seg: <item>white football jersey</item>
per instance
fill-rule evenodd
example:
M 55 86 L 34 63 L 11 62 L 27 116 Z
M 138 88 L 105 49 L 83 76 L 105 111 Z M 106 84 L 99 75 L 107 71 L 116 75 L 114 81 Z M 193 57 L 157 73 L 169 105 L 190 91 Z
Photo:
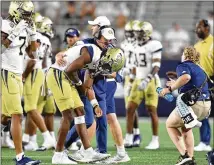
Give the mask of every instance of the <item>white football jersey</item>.
M 36 68 L 40 68 L 41 70 L 42 66 L 42 62 L 44 58 L 47 58 L 47 62 L 48 64 L 46 65 L 50 66 L 50 62 L 51 50 L 51 44 L 49 38 L 45 36 L 40 33 L 38 33 L 37 37 L 38 35 L 37 41 L 40 45 L 37 50 L 37 59 L 38 59 L 36 64 L 35 67 Z
M 37 49 L 36 54 L 37 52 L 36 57 L 37 55 L 36 59 L 37 59 L 36 63 L 34 67 L 34 69 L 42 69 L 42 62 L 44 58 L 47 58 L 47 66 L 48 68 L 51 64 L 51 60 L 52 52 L 51 44 L 49 38 L 45 36 L 38 32 L 37 33 L 37 42 L 39 43 L 39 47 Z M 25 68 L 27 64 L 27 62 L 29 59 L 28 55 L 27 57 L 26 55 L 25 62 Z
M 11 43 L 8 48 L 6 48 L 4 52 L 1 54 L 2 58 L 2 68 L 6 70 L 10 71 L 14 73 L 22 74 L 23 72 L 23 68 L 24 56 L 26 52 L 27 51 L 25 51 L 29 44 L 29 36 L 26 30 L 27 29 L 23 29 L 20 34 L 20 35 L 15 38 Z M 11 28 L 13 27 L 9 27 L 7 28 Z M 12 25 L 12 22 L 11 23 Z
M 137 58 L 136 65 L 136 78 L 139 79 L 143 79 L 147 77 L 150 72 L 151 74 L 151 72 L 153 68 L 153 59 L 161 59 L 162 48 L 162 44 L 159 41 L 155 40 L 150 40 L 146 43 L 141 45 L 137 44 L 136 45 L 135 50 L 136 60 Z
M 129 40 L 124 40 L 121 44 L 121 48 L 123 49 L 125 57 L 126 63 L 125 62 L 125 67 L 129 69 L 132 69 L 135 65 L 136 58 L 134 52 L 134 48 L 136 43 L 135 41 L 133 42 L 127 41 Z
M 93 44 L 83 44 L 75 46 L 74 46 L 70 48 L 66 51 L 64 53 L 65 57 L 64 58 L 66 61 L 67 62 L 65 67 L 62 67 L 60 66 L 56 63 L 51 66 L 53 68 L 59 69 L 60 70 L 64 70 L 75 60 L 79 57 L 80 57 L 81 49 L 84 47 L 90 47 L 87 49 L 91 50 L 92 59 L 91 63 L 87 64 L 84 68 L 91 69 L 96 69 L 98 65 L 101 55 L 102 50 L 101 52 L 100 48 Z

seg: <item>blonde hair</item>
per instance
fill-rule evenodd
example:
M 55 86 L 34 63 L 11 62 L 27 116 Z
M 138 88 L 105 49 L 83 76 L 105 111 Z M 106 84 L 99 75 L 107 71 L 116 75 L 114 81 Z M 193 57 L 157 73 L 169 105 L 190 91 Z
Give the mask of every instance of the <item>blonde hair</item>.
M 197 52 L 197 50 L 192 46 L 187 46 L 189 47 L 185 47 L 184 51 L 183 55 L 184 54 L 185 59 L 187 59 L 195 63 L 199 64 L 200 54 L 201 53 Z

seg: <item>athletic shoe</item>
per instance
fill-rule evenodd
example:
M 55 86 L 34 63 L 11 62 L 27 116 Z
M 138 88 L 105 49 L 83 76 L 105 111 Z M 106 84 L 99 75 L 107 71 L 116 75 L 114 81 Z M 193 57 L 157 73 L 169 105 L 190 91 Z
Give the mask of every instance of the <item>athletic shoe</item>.
M 78 145 L 77 147 L 77 142 L 73 142 L 69 148 L 68 149 L 68 150 L 73 151 L 78 151 L 79 149 Z
M 80 150 L 75 153 L 71 155 L 70 154 L 71 159 L 72 159 L 78 162 L 85 163 L 92 163 L 94 162 L 103 160 L 108 158 L 112 155 L 108 154 L 95 152 L 93 149 L 89 151 L 85 150 Z
M 211 151 L 212 149 L 210 145 L 206 145 L 205 143 L 201 142 L 197 145 L 199 146 L 194 147 L 194 150 L 197 151 Z
M 4 136 L 6 137 L 2 137 L 1 146 L 1 147 L 5 148 L 3 147 L 13 149 L 15 148 L 14 143 L 10 138 L 10 136 Z M 9 133 L 9 132 L 8 131 L 8 133 Z
M 186 165 L 192 162 L 192 160 L 188 155 L 186 152 L 185 155 L 180 155 L 176 164 L 174 165 Z
M 134 135 L 133 142 L 133 147 L 140 147 L 141 141 L 141 135 L 137 134 L 139 135 Z
M 51 137 L 49 140 L 45 140 L 41 147 L 40 147 L 35 151 L 44 151 L 50 149 L 55 149 L 56 145 L 56 141 Z
M 33 160 L 30 158 L 23 156 L 21 160 L 19 161 L 18 162 L 15 158 L 16 165 L 37 165 L 41 163 L 41 161 L 39 160 Z
M 214 165 L 214 148 L 213 150 L 207 153 L 206 156 L 208 161 L 208 165 Z
M 29 151 L 36 151 L 38 148 L 38 144 L 39 143 L 30 141 L 29 143 L 23 146 L 24 150 Z
M 144 148 L 146 149 L 155 150 L 159 148 L 159 141 L 157 140 L 152 140 L 149 144 L 149 145 Z
M 115 164 L 120 163 L 127 162 L 131 160 L 127 153 L 123 156 L 118 154 L 115 156 L 111 158 L 109 158 L 105 160 L 96 162 L 96 164 Z
M 72 161 L 70 157 L 68 156 L 66 152 L 62 151 L 64 152 L 59 153 L 55 152 L 52 158 L 52 164 L 77 164 L 77 162 Z
M 132 148 L 133 146 L 133 141 L 132 143 L 129 141 L 125 139 L 124 140 L 124 147 L 127 148 Z

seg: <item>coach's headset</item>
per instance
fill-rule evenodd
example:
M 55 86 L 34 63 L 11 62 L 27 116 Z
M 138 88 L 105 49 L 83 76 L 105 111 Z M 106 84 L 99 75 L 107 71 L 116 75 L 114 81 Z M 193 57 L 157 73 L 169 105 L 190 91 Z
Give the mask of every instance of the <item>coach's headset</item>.
M 66 40 L 67 36 L 69 36 L 69 33 L 75 33 L 76 35 L 76 37 L 80 37 L 80 31 L 74 28 L 69 28 L 65 31 L 64 36 L 64 40 L 63 40 L 67 45 L 67 38 Z
M 94 36 L 96 39 L 100 39 L 102 35 L 102 30 L 106 28 L 111 28 L 113 31 L 115 35 L 115 29 L 109 26 L 100 26 L 98 30 L 94 35 Z

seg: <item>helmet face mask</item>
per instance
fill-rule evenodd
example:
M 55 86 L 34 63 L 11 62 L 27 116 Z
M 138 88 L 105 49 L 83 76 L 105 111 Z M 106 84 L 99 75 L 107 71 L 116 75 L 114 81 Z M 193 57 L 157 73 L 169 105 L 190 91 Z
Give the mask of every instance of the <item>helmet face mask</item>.
M 129 40 L 129 39 L 133 39 L 135 36 L 133 31 L 125 31 L 125 38 Z
M 138 23 L 133 26 L 134 32 L 136 37 L 139 42 L 143 42 L 148 41 L 151 37 L 153 29 L 151 24 L 148 22 L 140 22 Z
M 51 38 L 55 37 L 54 36 L 54 30 L 52 25 L 53 25 L 52 21 L 47 17 L 44 17 L 42 21 L 41 26 L 39 32 L 44 34 Z

